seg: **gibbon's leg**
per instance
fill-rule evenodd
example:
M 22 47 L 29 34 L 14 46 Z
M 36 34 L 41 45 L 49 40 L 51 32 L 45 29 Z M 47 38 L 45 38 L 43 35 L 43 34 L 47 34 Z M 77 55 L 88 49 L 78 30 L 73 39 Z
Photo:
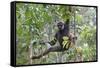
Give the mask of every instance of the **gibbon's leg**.
M 50 52 L 56 52 L 61 51 L 61 46 L 60 45 L 58 46 L 52 46 L 44 51 L 44 52 L 39 55 L 35 56 L 32 56 L 32 59 L 38 59 L 45 55 L 46 55 Z

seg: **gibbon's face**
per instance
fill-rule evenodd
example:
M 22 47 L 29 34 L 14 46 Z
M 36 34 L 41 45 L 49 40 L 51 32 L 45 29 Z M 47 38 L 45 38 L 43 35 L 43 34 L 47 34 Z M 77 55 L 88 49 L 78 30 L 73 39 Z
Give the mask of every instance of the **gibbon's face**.
M 57 26 L 59 30 L 63 30 L 64 28 L 64 23 L 60 22 L 56 24 L 58 25 Z

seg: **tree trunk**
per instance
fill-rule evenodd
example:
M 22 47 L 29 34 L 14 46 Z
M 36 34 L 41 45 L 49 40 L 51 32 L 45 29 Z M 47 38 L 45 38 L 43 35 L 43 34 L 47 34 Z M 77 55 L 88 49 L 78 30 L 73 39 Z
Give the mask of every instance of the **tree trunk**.
M 30 41 L 29 50 L 29 64 L 32 64 L 32 60 L 31 57 L 33 56 L 32 53 L 33 49 L 32 51 L 32 43 Z
M 31 59 L 33 55 L 32 56 L 33 50 L 32 43 L 33 45 L 32 38 L 32 32 L 31 28 L 32 30 L 31 24 L 29 29 L 30 33 L 30 39 L 29 52 L 29 64 L 32 64 L 32 59 Z

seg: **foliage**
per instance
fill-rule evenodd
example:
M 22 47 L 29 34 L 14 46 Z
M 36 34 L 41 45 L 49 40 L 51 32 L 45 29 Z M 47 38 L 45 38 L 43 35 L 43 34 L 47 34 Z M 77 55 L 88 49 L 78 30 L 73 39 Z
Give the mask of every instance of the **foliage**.
M 40 41 L 48 41 L 52 40 L 54 35 L 57 30 L 56 23 L 57 25 L 57 22 L 62 20 L 65 21 L 69 19 L 70 19 L 70 31 L 74 31 L 78 38 L 76 42 L 76 46 L 81 47 L 83 51 L 83 58 L 82 56 L 83 61 L 92 61 L 96 60 L 96 23 L 95 19 L 96 15 L 96 9 L 92 7 L 84 7 L 72 6 L 58 5 L 34 4 L 17 3 L 16 6 L 16 22 L 17 20 L 16 26 L 17 24 L 16 32 L 17 40 L 16 38 L 17 50 L 16 48 L 17 55 L 16 60 L 18 65 L 23 65 L 30 64 L 29 58 L 30 54 L 30 47 L 32 43 L 32 54 L 35 55 L 42 53 L 48 47 L 45 45 L 39 44 Z M 67 51 L 61 52 L 52 52 L 47 55 L 42 57 L 43 58 L 37 59 L 32 61 L 32 64 L 40 64 L 53 63 L 76 62 L 77 53 L 76 55 L 75 49 L 72 48 Z

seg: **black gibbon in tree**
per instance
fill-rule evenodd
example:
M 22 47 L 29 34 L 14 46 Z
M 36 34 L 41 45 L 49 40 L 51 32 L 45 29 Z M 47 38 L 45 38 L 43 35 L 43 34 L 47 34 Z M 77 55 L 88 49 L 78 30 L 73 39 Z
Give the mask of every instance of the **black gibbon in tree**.
M 62 22 L 58 22 L 57 24 L 58 30 L 55 35 L 53 40 L 52 40 L 49 42 L 45 44 L 49 45 L 48 44 L 52 46 L 50 47 L 42 53 L 38 55 L 32 56 L 32 59 L 38 59 L 43 56 L 49 53 L 50 52 L 59 52 L 67 50 L 71 47 L 74 46 L 75 42 L 75 41 L 77 38 L 77 36 L 76 38 L 74 34 L 69 32 L 69 22 L 64 22 L 66 23 Z M 54 46 L 51 45 L 55 45 L 57 41 L 58 41 L 60 45 Z

